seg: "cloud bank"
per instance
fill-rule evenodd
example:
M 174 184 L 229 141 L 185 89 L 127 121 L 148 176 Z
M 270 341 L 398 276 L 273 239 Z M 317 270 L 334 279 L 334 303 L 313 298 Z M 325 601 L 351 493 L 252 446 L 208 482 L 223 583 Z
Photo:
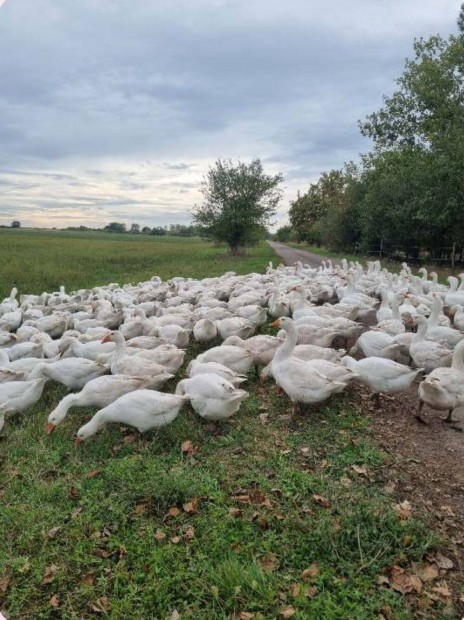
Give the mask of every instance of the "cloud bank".
M 190 220 L 189 211 L 200 198 L 198 188 L 205 171 L 219 157 L 249 159 L 260 156 L 269 172 L 284 172 L 286 190 L 278 220 L 284 221 L 289 201 L 324 170 L 340 166 L 370 147 L 360 135 L 355 122 L 380 105 L 383 94 L 393 91 L 395 78 L 402 72 L 405 57 L 411 54 L 413 37 L 454 32 L 460 1 L 373 0 L 290 0 L 286 4 L 276 0 L 145 0 L 142 4 L 127 0 L 8 0 L 0 9 L 0 224 L 19 218 L 24 225 L 52 226 L 85 225 L 100 226 L 112 220 L 151 226 Z

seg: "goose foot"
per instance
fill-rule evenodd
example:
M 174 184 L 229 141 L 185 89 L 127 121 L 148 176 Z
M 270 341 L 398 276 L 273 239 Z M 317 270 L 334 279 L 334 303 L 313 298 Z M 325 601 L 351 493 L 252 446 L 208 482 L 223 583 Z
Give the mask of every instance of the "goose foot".
M 446 418 L 442 418 L 442 421 L 446 423 L 453 423 L 457 421 L 452 418 L 453 410 L 454 409 L 449 409 L 448 414 L 448 415 Z
M 275 388 L 275 392 L 278 396 L 279 395 L 283 392 L 282 388 L 278 385 L 277 384 Z
M 416 414 L 414 414 L 414 418 L 420 423 L 425 425 L 429 425 L 429 422 L 421 415 L 422 409 L 424 405 L 424 402 L 420 400 L 418 410 Z
M 381 408 L 381 404 L 380 395 L 379 393 L 373 393 L 371 397 L 374 407 L 377 410 Z

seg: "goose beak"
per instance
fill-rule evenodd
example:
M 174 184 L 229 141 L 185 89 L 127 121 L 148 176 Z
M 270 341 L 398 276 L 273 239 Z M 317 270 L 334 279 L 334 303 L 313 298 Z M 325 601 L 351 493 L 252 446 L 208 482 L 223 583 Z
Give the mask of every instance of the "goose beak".
M 277 319 L 271 323 L 270 326 L 276 328 L 280 328 L 281 326 L 281 324 L 280 319 Z
M 83 444 L 83 439 L 82 439 L 78 437 L 76 437 L 73 442 L 76 447 L 80 445 L 82 442 Z
M 46 427 L 46 431 L 47 435 L 51 435 L 54 431 L 56 429 L 56 425 L 53 423 L 48 423 Z
M 101 341 L 101 343 L 106 343 L 111 341 L 111 339 L 110 334 L 105 335 Z

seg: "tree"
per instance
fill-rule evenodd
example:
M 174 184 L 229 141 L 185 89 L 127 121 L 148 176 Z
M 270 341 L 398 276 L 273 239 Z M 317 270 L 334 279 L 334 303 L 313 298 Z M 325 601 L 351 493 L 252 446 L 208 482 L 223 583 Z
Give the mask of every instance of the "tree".
M 162 236 L 167 234 L 167 232 L 164 227 L 159 226 L 161 227 L 155 227 L 152 229 L 150 234 L 153 235 Z
M 136 223 L 133 223 L 131 226 L 130 231 L 128 231 L 132 234 L 139 234 L 140 232 L 140 225 Z
M 151 230 L 148 226 L 144 226 L 141 231 L 142 234 L 151 234 Z
M 21 225 L 20 221 L 16 220 L 13 220 L 11 224 L 11 228 L 20 228 L 21 226 Z
M 292 238 L 292 229 L 290 225 L 285 225 L 278 228 L 274 236 L 275 240 L 279 242 L 284 242 L 284 243 L 291 240 Z
M 232 254 L 236 255 L 241 248 L 257 240 L 274 215 L 282 194 L 279 184 L 284 180 L 282 174 L 272 175 L 265 174 L 260 159 L 255 159 L 249 164 L 218 159 L 209 170 L 202 184 L 203 204 L 195 208 L 193 213 L 194 221 L 200 228 L 202 233 L 219 242 L 227 242 Z
M 111 222 L 111 223 L 106 226 L 105 226 L 103 230 L 107 232 L 120 233 L 125 233 L 126 231 L 126 225 L 123 223 L 115 222 Z

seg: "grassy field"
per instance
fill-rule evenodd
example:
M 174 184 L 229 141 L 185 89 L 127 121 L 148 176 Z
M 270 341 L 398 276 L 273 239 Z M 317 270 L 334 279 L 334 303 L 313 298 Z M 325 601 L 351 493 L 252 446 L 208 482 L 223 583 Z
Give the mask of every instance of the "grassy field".
M 0 229 L 0 298 L 6 297 L 13 286 L 17 286 L 21 293 L 39 294 L 43 292 L 57 290 L 62 283 L 69 290 L 90 287 L 116 281 L 121 284 L 149 279 L 154 274 L 166 279 L 175 276 L 193 277 L 216 276 L 233 269 L 240 273 L 261 270 L 275 256 L 265 242 L 250 250 L 240 261 L 236 261 L 221 248 L 197 238 L 161 237 L 141 235 L 126 235 L 102 233 Z
M 380 583 L 394 566 L 409 567 L 437 544 L 424 522 L 411 518 L 402 520 L 393 506 L 397 501 L 389 492 L 384 466 L 388 456 L 380 450 L 370 433 L 368 419 L 359 413 L 355 394 L 348 392 L 319 409 L 290 419 L 288 398 L 275 394 L 272 382 L 261 384 L 250 375 L 249 396 L 239 412 L 216 433 L 187 407 L 172 425 L 143 438 L 126 428 L 114 426 L 78 448 L 72 442 L 74 431 L 94 412 L 75 409 L 51 437 L 45 434 L 46 417 L 66 391 L 56 384 L 48 383 L 41 401 L 26 415 L 8 419 L 0 438 L 0 609 L 10 619 L 82 619 L 93 618 L 266 620 L 276 618 L 320 620 L 385 618 L 403 620 L 419 617 L 407 598 Z M 218 256 L 218 250 L 195 240 L 92 238 L 51 233 L 8 235 L 2 236 L 2 255 L 6 255 L 3 242 L 5 238 L 23 267 L 9 263 L 7 288 L 12 285 L 12 269 L 24 291 L 50 289 L 63 282 L 73 287 L 112 280 L 135 281 L 154 274 L 208 276 L 230 269 L 240 272 L 263 270 L 271 251 L 262 245 L 237 261 Z M 438 604 L 420 612 L 427 618 L 454 618 L 453 609 Z M 33 255 L 42 257 L 43 270 L 29 270 Z M 186 363 L 203 349 L 198 345 L 191 345 Z M 165 388 L 172 392 L 185 367 Z M 79 271 L 79 257 L 85 257 L 84 273 Z M 60 277 L 53 281 L 53 261 Z

